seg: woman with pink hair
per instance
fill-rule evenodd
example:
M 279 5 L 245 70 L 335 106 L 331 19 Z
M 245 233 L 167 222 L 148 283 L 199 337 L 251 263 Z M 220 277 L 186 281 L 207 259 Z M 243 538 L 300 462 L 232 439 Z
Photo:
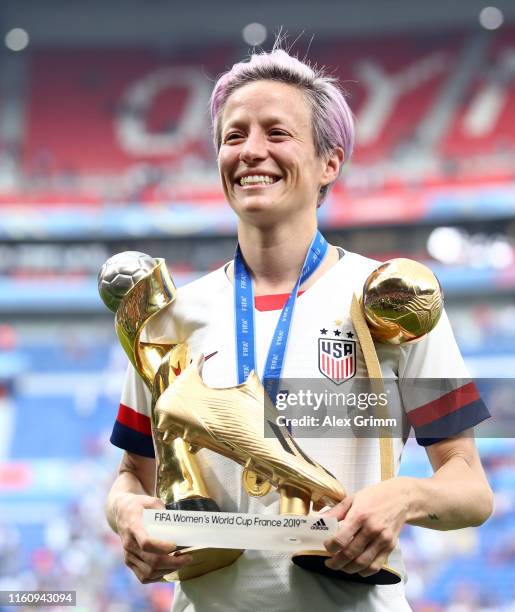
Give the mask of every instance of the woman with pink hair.
M 367 375 L 362 354 L 349 313 L 352 296 L 379 263 L 327 243 L 318 229 L 317 210 L 352 154 L 354 135 L 353 117 L 337 81 L 278 48 L 269 53 L 254 53 L 247 62 L 237 63 L 216 82 L 211 100 L 211 115 L 221 181 L 226 198 L 238 219 L 238 245 L 234 261 L 181 289 L 169 313 L 166 333 L 188 343 L 192 353 L 214 354 L 205 364 L 204 378 L 210 386 L 224 387 L 242 383 L 253 369 L 265 380 L 327 377 L 320 363 L 321 342 L 348 350 L 354 356 L 345 378 Z M 232 565 L 178 585 L 173 610 L 292 611 L 306 610 L 401 611 L 410 609 L 403 590 L 405 574 L 397 542 L 404 523 L 445 530 L 481 524 L 492 512 L 492 493 L 485 478 L 470 428 L 486 417 L 484 406 L 473 407 L 452 403 L 453 415 L 467 408 L 466 417 L 447 431 L 447 436 L 424 443 L 435 473 L 430 479 L 396 477 L 379 482 L 377 439 L 359 440 L 339 437 L 300 439 L 302 450 L 336 476 L 350 494 L 328 513 L 341 521 L 337 536 L 326 541 L 327 567 L 335 572 L 331 578 L 293 566 L 288 554 L 248 550 Z M 151 443 L 139 446 L 136 433 L 120 429 L 111 440 L 126 450 L 118 477 L 108 498 L 108 519 L 123 541 L 127 564 L 142 582 L 154 581 L 191 560 L 186 556 L 173 557 L 174 545 L 149 538 L 141 524 L 142 509 L 163 507 L 153 495 L 155 466 Z M 443 377 L 462 372 L 462 360 L 445 315 L 429 337 L 411 347 L 376 347 L 385 378 Z M 197 455 L 211 494 L 226 512 L 278 513 L 278 493 L 250 499 L 242 490 L 240 466 L 205 449 Z M 150 406 L 136 374 L 130 370 L 122 399 L 141 419 L 150 417 Z M 400 575 L 398 584 L 374 584 L 373 578 L 387 562 Z M 394 439 L 394 461 L 397 474 L 405 438 Z

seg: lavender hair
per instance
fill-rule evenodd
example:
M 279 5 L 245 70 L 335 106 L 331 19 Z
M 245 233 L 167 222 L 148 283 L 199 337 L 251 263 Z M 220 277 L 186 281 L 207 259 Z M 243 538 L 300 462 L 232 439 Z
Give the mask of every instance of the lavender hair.
M 337 79 L 327 75 L 323 68 L 313 67 L 279 48 L 275 48 L 270 52 L 253 53 L 248 61 L 234 64 L 230 70 L 222 75 L 216 83 L 210 99 L 210 107 L 215 147 L 218 152 L 221 145 L 221 119 L 226 102 L 233 92 L 248 83 L 261 80 L 273 80 L 297 86 L 306 96 L 312 109 L 314 146 L 316 154 L 321 158 L 328 157 L 337 146 L 343 149 L 345 163 L 351 158 L 354 141 L 354 123 L 352 113 L 339 86 Z M 326 197 L 331 185 L 321 187 L 319 203 Z

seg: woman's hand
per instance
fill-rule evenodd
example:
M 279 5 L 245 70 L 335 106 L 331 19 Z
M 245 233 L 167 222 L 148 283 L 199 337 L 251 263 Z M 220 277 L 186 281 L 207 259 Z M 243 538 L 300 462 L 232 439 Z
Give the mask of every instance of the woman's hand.
M 390 552 L 395 548 L 400 531 L 407 519 L 409 506 L 409 480 L 401 477 L 391 479 L 369 486 L 346 498 L 324 515 L 333 516 L 341 521 L 337 535 L 323 542 L 327 550 L 334 555 L 326 561 L 326 566 L 335 570 L 343 570 L 347 573 L 359 573 L 363 578 L 377 573 L 385 563 Z
M 125 553 L 124 558 L 126 564 L 142 583 L 147 583 L 159 581 L 166 575 L 186 565 L 191 562 L 191 555 L 172 555 L 177 547 L 172 543 L 151 538 L 143 527 L 142 520 L 143 509 L 164 509 L 164 505 L 159 499 L 150 496 L 130 493 L 125 493 L 118 496 L 114 505 L 114 513 L 116 524 L 116 529 L 121 539 Z

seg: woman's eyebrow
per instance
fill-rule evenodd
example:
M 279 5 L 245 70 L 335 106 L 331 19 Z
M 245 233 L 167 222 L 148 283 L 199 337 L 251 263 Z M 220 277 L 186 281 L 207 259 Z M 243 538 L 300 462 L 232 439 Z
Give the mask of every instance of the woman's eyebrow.
M 265 116 L 262 120 L 263 124 L 267 126 L 273 125 L 275 124 L 288 125 L 288 115 L 279 116 L 274 114 L 274 115 Z M 240 117 L 236 117 L 233 119 L 229 119 L 223 127 L 224 130 L 228 128 L 236 127 L 240 127 L 247 124 L 248 120 L 244 118 Z
M 288 117 L 286 116 L 271 115 L 265 118 L 265 123 L 270 124 L 278 124 L 276 123 L 285 124 L 287 121 Z
M 237 118 L 225 122 L 222 126 L 222 132 L 225 132 L 227 129 L 234 128 L 242 127 L 246 123 L 243 119 Z

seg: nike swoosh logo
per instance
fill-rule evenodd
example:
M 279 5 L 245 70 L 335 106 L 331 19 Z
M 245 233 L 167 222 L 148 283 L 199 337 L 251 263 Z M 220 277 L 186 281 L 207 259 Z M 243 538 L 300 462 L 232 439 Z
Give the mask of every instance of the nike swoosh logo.
M 175 375 L 175 376 L 179 376 L 181 372 L 182 371 L 180 367 L 176 368 L 172 366 L 172 369 Z M 218 353 L 218 351 L 215 351 L 204 357 L 204 361 L 206 361 Z M 192 359 L 191 358 L 190 363 L 194 360 Z

